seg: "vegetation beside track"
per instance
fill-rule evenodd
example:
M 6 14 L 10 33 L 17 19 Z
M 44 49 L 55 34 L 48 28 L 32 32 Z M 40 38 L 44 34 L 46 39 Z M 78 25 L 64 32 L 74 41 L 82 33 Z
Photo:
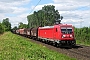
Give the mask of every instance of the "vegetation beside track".
M 0 36 L 0 60 L 75 60 L 75 58 L 71 58 L 63 54 L 61 54 L 57 52 L 50 50 L 44 46 L 40 45 L 42 44 L 37 44 L 30 42 L 30 39 L 26 38 L 13 34 L 11 32 L 8 32 L 4 33 L 4 34 Z
M 74 32 L 75 30 L 75 37 L 78 45 L 79 44 L 89 46 L 90 46 L 90 27 L 85 27 L 81 28 L 75 28 Z

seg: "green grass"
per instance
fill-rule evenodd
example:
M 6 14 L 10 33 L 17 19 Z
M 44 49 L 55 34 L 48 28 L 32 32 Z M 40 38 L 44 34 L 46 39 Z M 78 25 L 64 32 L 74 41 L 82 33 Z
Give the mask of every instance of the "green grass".
M 8 32 L 4 33 L 4 34 L 0 36 L 0 60 L 77 60 L 75 58 L 71 58 L 63 54 L 61 54 L 57 52 L 50 50 L 44 46 L 40 45 L 42 44 L 37 44 L 30 42 L 30 39 L 26 38 L 13 34 L 11 32 Z
M 84 41 L 76 40 L 76 44 L 85 45 L 86 46 L 90 46 L 90 41 L 86 41 L 88 40 Z

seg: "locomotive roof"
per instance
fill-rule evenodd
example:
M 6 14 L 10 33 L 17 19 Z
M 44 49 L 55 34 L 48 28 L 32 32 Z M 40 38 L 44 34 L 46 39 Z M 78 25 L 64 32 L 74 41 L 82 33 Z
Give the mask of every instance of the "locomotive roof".
M 46 28 L 53 28 L 55 26 L 46 26 L 42 27 L 38 27 L 41 29 Z
M 59 24 L 61 28 L 62 27 L 72 27 L 72 25 L 70 24 Z
M 57 24 L 59 25 L 49 26 L 39 27 L 40 29 L 49 28 L 54 28 L 54 26 L 58 26 L 65 27 L 65 26 L 70 27 L 73 25 L 69 24 Z

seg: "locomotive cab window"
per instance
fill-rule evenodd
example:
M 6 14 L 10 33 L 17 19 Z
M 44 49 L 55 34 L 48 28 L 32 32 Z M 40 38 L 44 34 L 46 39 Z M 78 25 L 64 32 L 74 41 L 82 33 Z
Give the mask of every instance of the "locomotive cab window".
M 61 32 L 65 34 L 66 34 L 66 29 L 61 29 Z
M 67 29 L 68 33 L 71 34 L 72 33 L 72 29 Z
M 64 34 L 71 34 L 72 32 L 72 28 L 64 27 L 62 29 L 61 27 L 61 32 Z

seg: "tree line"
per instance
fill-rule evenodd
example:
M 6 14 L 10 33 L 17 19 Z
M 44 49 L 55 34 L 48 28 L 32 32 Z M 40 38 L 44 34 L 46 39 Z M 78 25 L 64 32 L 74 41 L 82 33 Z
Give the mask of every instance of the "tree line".
M 5 18 L 4 20 L 3 18 L 2 24 L 0 21 L 0 34 L 4 33 L 6 31 L 10 31 L 11 29 L 11 23 L 9 22 L 9 18 Z
M 76 41 L 80 41 L 77 43 L 81 43 L 90 45 L 90 27 L 84 27 L 82 28 L 76 28 L 74 29 L 75 33 L 75 35 Z
M 41 26 L 54 25 L 56 23 L 54 22 L 59 22 L 60 23 L 62 18 L 64 17 L 60 16 L 59 12 L 57 11 L 59 10 L 55 10 L 55 6 L 51 5 L 46 5 L 48 6 L 44 5 L 46 6 L 42 7 L 42 9 L 38 11 L 34 11 L 34 13 L 30 15 L 27 16 L 28 22 L 28 27 L 36 27 Z

